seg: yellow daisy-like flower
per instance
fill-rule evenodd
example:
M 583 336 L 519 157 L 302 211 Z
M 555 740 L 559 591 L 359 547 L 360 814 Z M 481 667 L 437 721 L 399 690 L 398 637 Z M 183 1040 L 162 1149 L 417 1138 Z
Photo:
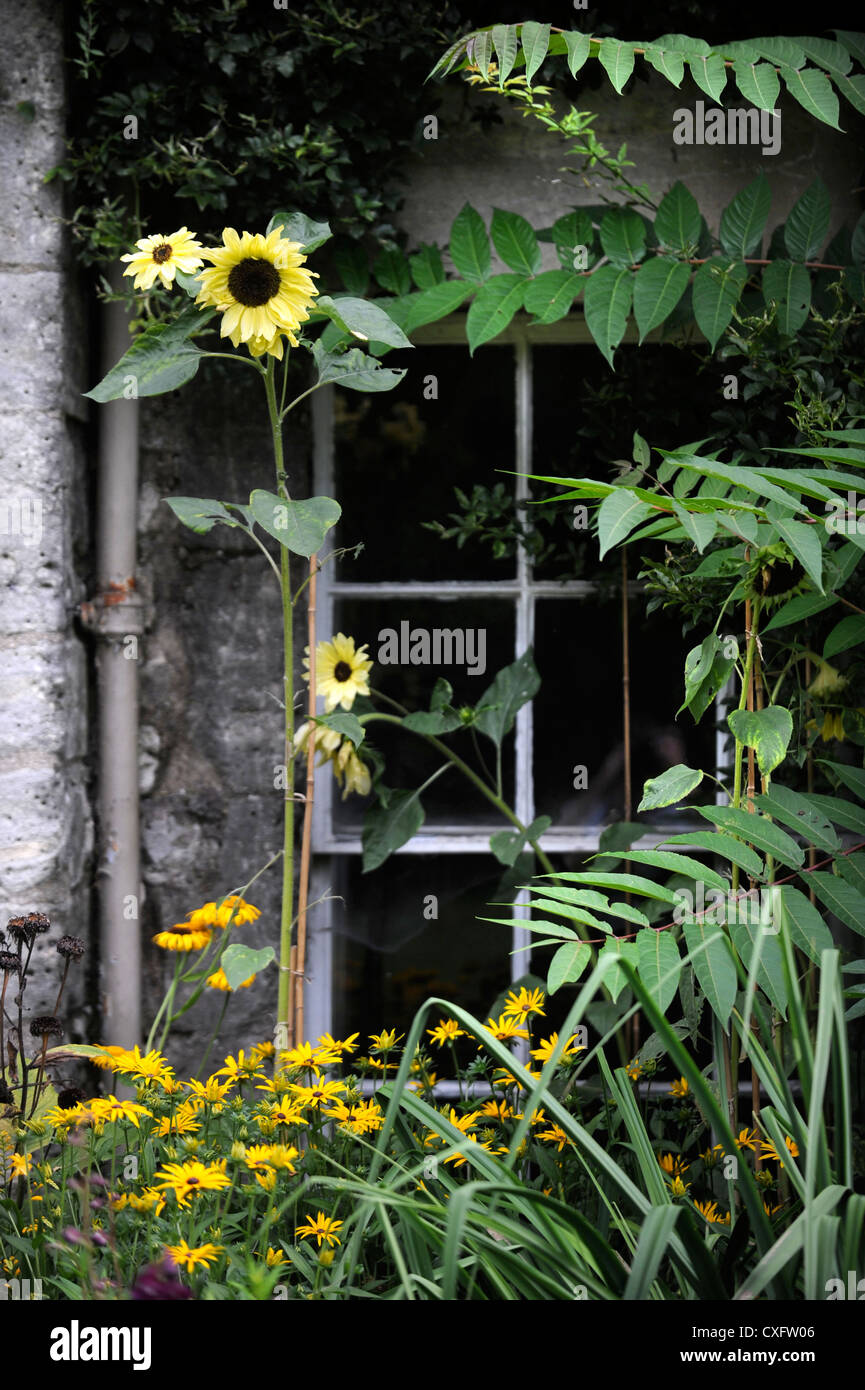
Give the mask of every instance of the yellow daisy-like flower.
M 543 1007 L 545 996 L 544 991 L 538 988 L 529 990 L 523 985 L 517 993 L 511 989 L 505 1001 L 504 1015 L 508 1017 L 516 1017 L 523 1023 L 532 1014 L 544 1015 L 545 1011 Z
M 515 1114 L 513 1107 L 504 1100 L 493 1099 L 489 1099 L 482 1104 L 480 1113 L 486 1117 L 492 1118 L 500 1122 L 510 1118 L 518 1118 Z
M 749 1149 L 756 1151 L 758 1139 L 756 1129 L 751 1129 L 743 1128 L 739 1132 L 736 1142 L 737 1146 L 741 1149 Z
M 680 1077 L 678 1080 L 673 1082 L 669 1089 L 669 1093 L 672 1097 L 682 1099 L 688 1096 L 689 1092 L 689 1083 L 685 1077 Z
M 761 1141 L 761 1147 L 764 1159 L 778 1161 L 782 1169 L 784 1165 L 774 1144 L 769 1141 Z M 796 1143 L 790 1136 L 785 1136 L 785 1145 L 788 1152 L 791 1157 L 798 1157 L 800 1152 Z
M 311 1087 L 296 1083 L 291 1084 L 289 1089 L 295 1093 L 298 1099 L 296 1103 L 305 1106 L 319 1108 L 337 1098 L 341 1092 L 346 1091 L 346 1086 L 340 1081 L 326 1081 L 318 1080 Z
M 15 1153 L 11 1155 L 11 1172 L 12 1176 L 21 1177 L 25 1177 L 29 1175 L 32 1164 L 32 1155 Z
M 165 1205 L 165 1199 L 162 1193 L 151 1187 L 147 1187 L 139 1194 L 130 1193 L 128 1197 L 128 1206 L 141 1215 L 153 1213 L 159 1217 Z
M 204 249 L 194 238 L 195 234 L 184 227 L 177 232 L 168 236 L 157 234 L 139 240 L 135 243 L 137 250 L 120 258 L 122 262 L 129 263 L 123 274 L 127 276 L 134 275 L 133 288 L 147 291 L 151 289 L 158 277 L 166 289 L 172 288 L 177 270 L 187 274 L 192 274 L 203 265 L 201 254 Z
M 223 969 L 221 966 L 217 971 L 206 978 L 206 986 L 222 992 L 233 992 Z M 257 977 L 255 973 L 246 980 L 241 982 L 238 988 L 244 989 L 250 987 Z
M 277 1250 L 269 1245 L 265 1258 L 265 1263 L 267 1268 L 278 1268 L 288 1263 L 285 1255 L 282 1250 Z
M 354 638 L 339 633 L 330 641 L 321 641 L 316 648 L 316 693 L 325 697 L 326 712 L 330 713 L 340 705 L 344 710 L 350 710 L 357 695 L 369 696 L 368 673 L 374 662 L 364 656 L 367 650 L 366 644 L 356 650 Z M 304 665 L 309 666 L 308 654 L 304 659 Z M 303 675 L 308 680 L 308 671 Z
M 354 1032 L 347 1039 L 342 1041 L 335 1039 L 327 1032 L 318 1039 L 319 1046 L 333 1052 L 338 1053 L 341 1057 L 343 1053 L 352 1054 L 357 1050 L 359 1034 Z
M 187 1206 L 191 1196 L 204 1191 L 217 1191 L 232 1185 L 224 1170 L 224 1160 L 212 1165 L 206 1165 L 197 1160 L 192 1160 L 184 1164 L 170 1163 L 155 1174 L 155 1178 L 160 1180 L 155 1184 L 158 1188 L 173 1190 L 179 1206 Z
M 527 1031 L 519 1027 L 516 1019 L 503 1014 L 497 1021 L 489 1018 L 485 1026 L 487 1030 L 500 1042 L 521 1038 L 525 1039 L 529 1036 Z
M 466 1036 L 465 1030 L 461 1029 L 455 1019 L 442 1019 L 435 1028 L 426 1030 L 434 1043 L 439 1047 L 454 1041 L 457 1037 Z
M 539 1046 L 530 1050 L 530 1055 L 545 1064 L 549 1059 L 558 1043 L 559 1033 L 554 1031 L 548 1039 L 541 1039 Z M 576 1035 L 571 1035 L 566 1044 L 559 1061 L 575 1056 L 579 1051 L 585 1050 L 584 1045 L 576 1043 Z
M 671 1193 L 674 1197 L 685 1196 L 688 1188 L 692 1185 L 689 1183 L 684 1183 L 680 1176 L 674 1176 L 671 1183 Z
M 684 1161 L 681 1156 L 670 1153 L 666 1153 L 658 1156 L 658 1162 L 664 1172 L 671 1176 L 681 1175 L 688 1171 L 690 1164 Z
M 245 232 L 240 237 L 234 228 L 223 230 L 223 246 L 214 250 L 204 249 L 202 253 L 214 267 L 201 272 L 202 289 L 195 301 L 203 307 L 213 307 L 223 314 L 219 336 L 229 336 L 235 348 L 244 342 L 254 357 L 269 353 L 281 359 L 283 349 L 281 334 L 286 335 L 292 347 L 299 345 L 295 334 L 309 317 L 309 310 L 318 291 L 313 282 L 314 273 L 303 268 L 306 257 L 300 253 L 300 244 L 282 237 L 282 227 L 278 227 L 267 236 Z
M 369 1035 L 369 1040 L 371 1045 L 370 1052 L 389 1052 L 403 1039 L 404 1035 L 397 1035 L 395 1029 L 385 1030 L 378 1034 Z
M 137 1043 L 131 1050 L 125 1051 L 117 1058 L 116 1070 L 147 1079 L 161 1081 L 164 1076 L 169 1076 L 173 1073 L 173 1069 L 158 1051 L 154 1050 L 142 1055 Z
M 253 1056 L 259 1061 L 275 1056 L 275 1044 L 271 1040 L 266 1040 L 256 1045 L 251 1049 L 251 1056 Z
M 144 1107 L 129 1101 L 120 1100 L 113 1095 L 107 1098 L 95 1098 L 89 1102 L 89 1109 L 94 1118 L 98 1121 L 113 1120 L 111 1121 L 130 1120 L 136 1128 L 140 1128 L 140 1116 L 152 1117 L 152 1112 Z
M 548 1130 L 538 1132 L 536 1137 L 541 1140 L 544 1140 L 555 1144 L 558 1151 L 561 1152 L 565 1146 L 571 1144 L 571 1140 L 562 1127 L 553 1122 Z
M 221 1104 L 227 1099 L 229 1092 L 234 1084 L 234 1079 L 230 1078 L 222 1083 L 216 1076 L 211 1076 L 204 1082 L 193 1078 L 181 1084 L 191 1092 L 190 1104 L 195 1104 L 196 1108 L 204 1103 Z
M 212 938 L 212 931 L 206 928 L 197 928 L 188 923 L 178 923 L 171 928 L 158 933 L 152 938 L 155 944 L 166 950 L 182 952 L 189 952 L 195 950 L 201 950 L 209 944 Z
M 157 1137 L 181 1136 L 195 1133 L 200 1130 L 201 1125 L 196 1118 L 197 1108 L 195 1101 L 191 1100 L 178 1107 L 174 1114 L 170 1116 L 164 1116 L 159 1122 L 157 1129 Z
M 728 1224 L 730 1219 L 729 1212 L 722 1214 L 719 1212 L 716 1201 L 712 1200 L 695 1201 L 694 1205 L 698 1210 L 710 1224 L 720 1223 L 721 1224 Z
M 270 1133 L 275 1125 L 295 1125 L 306 1124 L 302 1111 L 302 1102 L 283 1096 L 280 1101 L 274 1102 L 268 1107 L 266 1115 L 257 1117 L 260 1128 L 264 1131 L 264 1121 L 270 1126 Z
M 631 1081 L 637 1081 L 642 1074 L 643 1069 L 641 1064 L 635 1059 L 628 1064 L 626 1071 L 628 1076 Z
M 239 1082 L 248 1079 L 261 1080 L 265 1079 L 260 1070 L 260 1062 L 258 1058 L 251 1056 L 247 1058 L 243 1049 L 240 1049 L 236 1058 L 230 1055 L 225 1058 L 225 1065 L 214 1073 L 215 1076 L 225 1076 Z
M 227 928 L 229 924 L 234 925 L 242 925 L 256 921 L 261 915 L 261 910 L 235 894 L 226 897 L 218 907 L 213 903 L 215 924 L 222 928 Z
M 197 1266 L 207 1267 L 218 1259 L 223 1252 L 224 1247 L 208 1243 L 198 1247 L 190 1247 L 185 1240 L 181 1240 L 178 1245 L 166 1247 L 175 1265 L 185 1266 L 187 1272 L 192 1273 Z
M 99 1069 L 112 1070 L 117 1070 L 117 1059 L 126 1053 L 126 1049 L 121 1045 L 108 1045 L 100 1044 L 101 1052 L 90 1056 L 86 1059 Z
M 296 1227 L 296 1235 L 303 1238 L 315 1237 L 320 1248 L 324 1240 L 330 1246 L 342 1243 L 334 1233 L 345 1223 L 327 1217 L 320 1210 L 314 1219 L 307 1213 L 306 1223 Z

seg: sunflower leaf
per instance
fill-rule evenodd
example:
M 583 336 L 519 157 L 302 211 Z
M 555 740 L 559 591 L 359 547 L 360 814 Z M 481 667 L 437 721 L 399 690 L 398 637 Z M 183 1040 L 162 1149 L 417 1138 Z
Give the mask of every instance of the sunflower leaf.
M 318 381 L 320 385 L 331 382 L 347 389 L 374 392 L 390 390 L 397 386 L 406 374 L 405 368 L 400 370 L 381 366 L 376 359 L 355 348 L 343 353 L 329 353 L 319 340 L 312 345 L 312 352 L 318 371 Z
M 211 311 L 202 311 L 190 303 L 172 323 L 155 323 L 138 336 L 120 360 L 93 389 L 82 394 L 98 403 L 156 395 L 177 389 L 195 376 L 204 352 L 189 340 L 193 334 L 202 330 L 213 315 Z
M 328 529 L 337 522 L 341 514 L 341 506 L 331 498 L 317 497 L 296 501 L 259 489 L 251 493 L 249 506 L 256 523 L 293 553 L 309 558 L 321 547 Z
M 326 314 L 337 326 L 356 340 L 365 343 L 372 341 L 394 347 L 409 347 L 413 346 L 402 330 L 381 306 L 370 301 L 350 296 L 341 296 L 337 299 L 327 296 L 321 296 L 314 301 L 316 309 Z
M 356 716 L 350 713 L 341 711 L 336 711 L 330 714 L 315 716 L 314 723 L 332 729 L 346 737 L 357 749 L 363 741 L 365 736 L 365 729 Z
M 221 965 L 226 977 L 230 990 L 234 991 L 245 981 L 265 968 L 275 957 L 274 948 L 269 946 L 261 949 L 254 949 L 239 943 L 228 946 L 221 958 Z
M 266 236 L 281 226 L 283 238 L 298 244 L 303 254 L 311 254 L 331 238 L 333 234 L 328 223 L 314 221 L 301 212 L 277 210 L 268 224 Z

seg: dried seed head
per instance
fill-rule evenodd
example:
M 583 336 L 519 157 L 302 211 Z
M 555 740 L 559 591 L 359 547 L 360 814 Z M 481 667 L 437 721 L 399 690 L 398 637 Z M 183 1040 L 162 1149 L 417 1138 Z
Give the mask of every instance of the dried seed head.
M 44 1038 L 48 1036 L 62 1037 L 64 1030 L 60 1020 L 53 1016 L 36 1016 L 31 1020 L 29 1028 L 31 1036 Z
M 46 915 L 39 913 L 31 913 L 27 915 L 10 919 L 7 924 L 7 929 L 13 937 L 31 942 L 37 935 L 42 934 L 50 930 L 50 920 Z
M 56 942 L 56 950 L 62 956 L 70 958 L 79 959 L 83 956 L 85 949 L 85 944 L 80 938 L 69 935 L 64 935 Z
M 68 1087 L 61 1091 L 57 1097 L 57 1104 L 60 1109 L 73 1109 L 79 1104 L 83 1103 L 86 1098 L 86 1092 L 78 1087 Z
M 16 973 L 20 971 L 20 963 L 19 958 L 15 952 L 5 951 L 0 951 L 0 969 L 6 973 Z

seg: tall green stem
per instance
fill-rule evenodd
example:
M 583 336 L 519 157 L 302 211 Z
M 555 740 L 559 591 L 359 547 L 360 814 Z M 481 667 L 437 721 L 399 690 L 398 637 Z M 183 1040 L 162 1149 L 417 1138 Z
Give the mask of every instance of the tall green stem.
M 290 998 L 293 907 L 294 835 L 294 701 L 293 612 L 290 582 L 290 563 L 288 547 L 280 546 L 280 581 L 283 616 L 285 747 L 285 786 L 283 852 L 283 881 L 281 906 L 277 1024 L 287 1024 Z M 290 501 L 284 464 L 281 415 L 276 400 L 274 357 L 269 356 L 264 380 L 272 434 L 278 496 Z

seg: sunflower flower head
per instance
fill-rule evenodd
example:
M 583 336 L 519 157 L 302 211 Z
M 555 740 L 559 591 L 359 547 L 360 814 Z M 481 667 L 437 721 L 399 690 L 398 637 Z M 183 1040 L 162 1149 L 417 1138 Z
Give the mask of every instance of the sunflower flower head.
M 357 695 L 369 696 L 368 674 L 373 664 L 372 660 L 366 657 L 367 645 L 356 649 L 353 637 L 339 633 L 330 641 L 322 641 L 316 645 L 316 693 L 325 697 L 326 712 L 330 713 L 339 706 L 345 710 L 350 710 Z M 308 653 L 303 664 L 309 667 Z M 303 675 L 308 679 L 308 671 Z
M 282 359 L 284 334 L 292 347 L 298 346 L 296 333 L 309 317 L 309 310 L 318 291 L 313 282 L 314 273 L 304 268 L 305 256 L 300 253 L 300 244 L 283 238 L 281 225 L 267 235 L 244 233 L 240 237 L 234 228 L 224 228 L 221 247 L 201 252 L 213 265 L 200 273 L 201 289 L 196 301 L 200 307 L 212 307 L 222 314 L 220 336 L 229 338 L 236 348 L 243 342 L 255 358 L 267 353 Z
M 203 265 L 201 254 L 204 248 L 194 239 L 195 235 L 185 227 L 168 236 L 157 234 L 137 240 L 135 252 L 121 257 L 121 261 L 129 263 L 123 274 L 134 277 L 133 288 L 150 291 L 158 278 L 166 289 L 172 288 L 178 269 L 181 273 L 192 274 Z

